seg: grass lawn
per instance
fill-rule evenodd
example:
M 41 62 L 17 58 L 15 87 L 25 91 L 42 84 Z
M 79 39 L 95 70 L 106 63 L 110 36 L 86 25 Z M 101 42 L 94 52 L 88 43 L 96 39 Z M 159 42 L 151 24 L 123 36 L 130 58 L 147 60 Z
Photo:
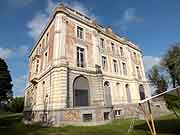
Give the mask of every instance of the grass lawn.
M 82 127 L 74 126 L 67 126 L 55 128 L 44 128 L 37 125 L 27 126 L 25 126 L 22 122 L 22 114 L 10 114 L 4 115 L 6 114 L 1 115 L 0 113 L 0 135 L 128 135 L 128 133 L 127 133 L 131 120 L 123 120 L 115 121 L 110 124 L 105 125 L 101 126 Z M 169 116 L 163 117 L 155 123 L 157 128 L 157 131 L 159 135 L 180 135 L 180 120 L 177 120 L 175 116 L 171 115 Z M 131 135 L 147 135 L 149 134 L 148 129 L 145 122 L 143 121 L 136 121 L 135 124 L 134 129 Z

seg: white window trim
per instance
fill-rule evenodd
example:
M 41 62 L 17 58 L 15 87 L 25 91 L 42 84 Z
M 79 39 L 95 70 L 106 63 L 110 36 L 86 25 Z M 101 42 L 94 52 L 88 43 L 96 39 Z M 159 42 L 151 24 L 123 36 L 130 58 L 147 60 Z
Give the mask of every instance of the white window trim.
M 85 32 L 85 28 L 81 25 L 76 24 L 75 29 L 75 36 L 78 40 L 82 40 L 82 41 L 86 39 L 85 34 L 86 36 Z M 77 35 L 77 28 L 79 27 L 83 29 L 83 39 L 80 39 Z
M 106 62 L 107 66 L 107 69 L 105 70 L 104 71 L 102 66 L 102 70 L 105 72 L 108 72 L 109 70 L 109 69 L 108 56 L 104 55 L 101 55 L 101 67 L 102 65 L 102 57 L 106 57 L 107 63 Z
M 87 58 L 87 48 L 86 47 L 82 45 L 76 44 L 75 51 L 76 49 L 75 53 L 76 51 L 75 56 L 75 66 L 79 68 L 87 68 L 88 67 Z M 78 67 L 77 64 L 77 47 L 83 48 L 84 50 L 84 67 Z

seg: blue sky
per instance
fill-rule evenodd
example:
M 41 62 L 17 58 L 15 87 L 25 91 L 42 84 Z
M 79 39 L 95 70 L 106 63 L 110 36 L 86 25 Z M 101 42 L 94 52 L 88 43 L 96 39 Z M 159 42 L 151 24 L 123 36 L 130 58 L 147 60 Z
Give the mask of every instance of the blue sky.
M 94 0 L 79 0 L 72 1 L 68 0 L 64 0 L 64 2 L 84 14 L 89 16 L 94 19 L 101 24 L 105 26 L 111 26 L 113 30 L 120 35 L 126 37 L 132 41 L 138 44 L 142 50 L 144 56 L 143 58 L 145 66 L 146 72 L 153 65 L 158 63 L 161 57 L 168 48 L 170 44 L 180 41 L 180 15 L 179 17 L 180 10 L 179 6 L 180 2 L 179 0 L 173 0 L 173 2 L 169 0 L 112 0 L 106 0 L 102 1 Z M 35 41 L 47 21 L 48 17 L 51 12 L 53 8 L 57 3 L 63 1 L 57 0 L 3 0 L 0 4 L 0 57 L 4 58 L 7 62 L 12 76 L 14 86 L 13 89 L 15 96 L 19 96 L 23 95 L 24 90 L 27 76 L 28 58 L 28 54 L 33 46 Z

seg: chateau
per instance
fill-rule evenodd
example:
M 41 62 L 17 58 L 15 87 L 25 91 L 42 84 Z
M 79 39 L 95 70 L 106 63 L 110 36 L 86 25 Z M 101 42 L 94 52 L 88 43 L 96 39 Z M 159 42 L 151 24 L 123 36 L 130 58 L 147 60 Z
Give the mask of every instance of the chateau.
M 29 56 L 29 72 L 27 85 L 25 91 L 25 102 L 24 117 L 26 121 L 41 121 L 51 123 L 54 127 L 61 124 L 94 125 L 103 124 L 115 119 L 133 116 L 132 115 L 133 111 L 129 111 L 129 107 L 133 108 L 134 104 L 150 95 L 148 83 L 145 76 L 141 50 L 138 46 L 127 39 L 114 33 L 110 27 L 103 27 L 84 15 L 62 4 L 61 4 L 56 7 L 49 20 L 45 28 L 39 37 Z

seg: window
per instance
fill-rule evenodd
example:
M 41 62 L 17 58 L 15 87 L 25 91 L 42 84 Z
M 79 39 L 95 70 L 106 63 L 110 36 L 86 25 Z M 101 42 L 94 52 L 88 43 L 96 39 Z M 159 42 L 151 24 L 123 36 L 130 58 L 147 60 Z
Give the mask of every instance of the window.
M 48 45 L 49 37 L 49 33 L 47 33 L 46 40 L 46 47 Z
M 90 113 L 88 114 L 83 114 L 83 121 L 86 122 L 92 121 L 92 114 Z
M 141 78 L 141 76 L 139 67 L 137 66 L 136 68 L 137 76 L 140 80 Z
M 117 61 L 115 60 L 113 60 L 114 70 L 114 72 L 118 72 L 118 68 Z
M 104 120 L 109 120 L 109 112 L 104 112 Z
M 39 67 L 39 60 L 37 60 L 36 67 L 36 73 L 38 73 Z
M 134 61 L 137 62 L 137 56 L 136 52 L 133 52 L 134 57 Z
M 47 54 L 48 55 L 47 51 L 44 55 L 44 59 L 45 57 L 44 62 L 44 68 L 47 66 L 48 58 Z
M 122 63 L 123 67 L 123 75 L 127 75 L 127 70 L 126 63 Z
M 124 48 L 120 47 L 120 56 L 121 56 L 125 55 L 123 53 L 123 49 Z
M 77 66 L 80 67 L 84 67 L 84 48 L 77 47 Z
M 102 56 L 102 68 L 103 70 L 107 70 L 107 58 L 104 56 Z
M 112 53 L 115 53 L 115 47 L 113 43 L 111 43 L 112 51 Z
M 114 112 L 115 116 L 120 116 L 121 112 L 121 110 L 115 110 Z
M 101 48 L 105 48 L 104 43 L 104 39 L 102 38 L 100 38 L 100 46 Z
M 78 26 L 77 29 L 77 36 L 79 39 L 83 39 L 83 28 L 82 28 Z

